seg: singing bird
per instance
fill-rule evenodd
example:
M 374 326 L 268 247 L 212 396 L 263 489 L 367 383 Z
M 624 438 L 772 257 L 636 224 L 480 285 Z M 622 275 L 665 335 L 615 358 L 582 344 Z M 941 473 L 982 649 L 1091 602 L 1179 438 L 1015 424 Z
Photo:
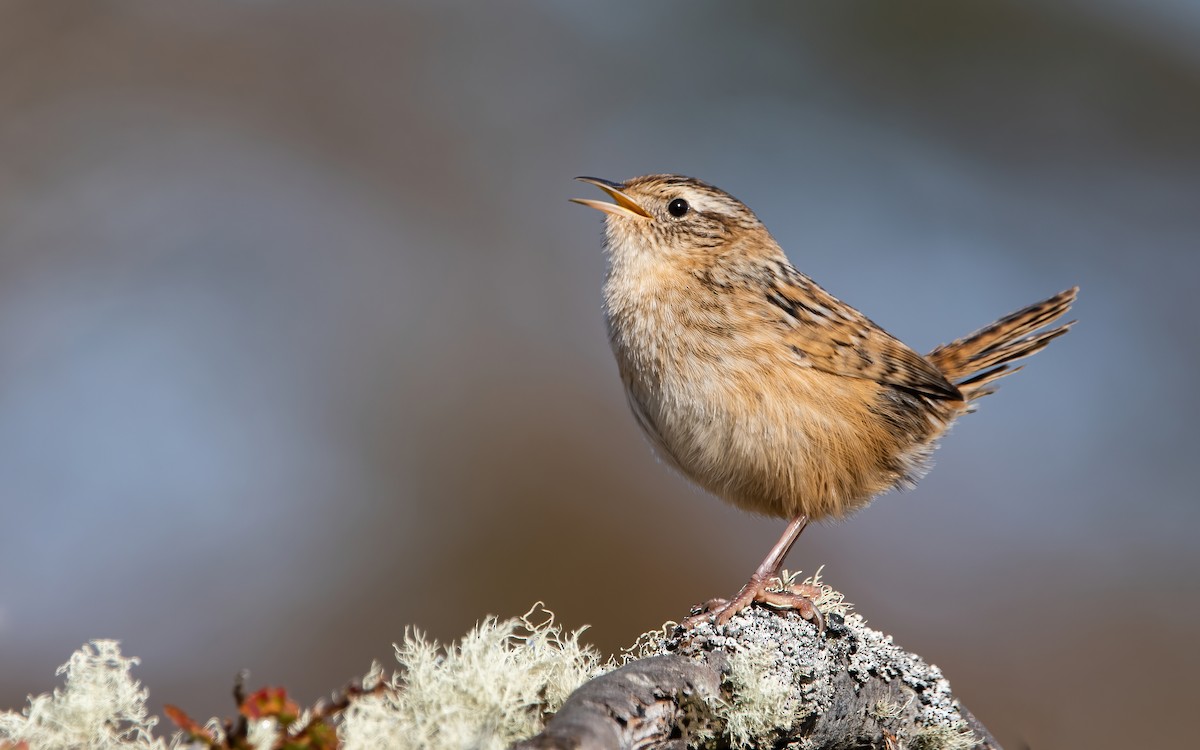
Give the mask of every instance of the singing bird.
M 712 616 L 719 625 L 756 600 L 793 608 L 822 625 L 808 590 L 780 591 L 770 585 L 808 521 L 845 517 L 889 489 L 912 486 L 928 469 L 931 451 L 953 422 L 994 389 L 995 380 L 1021 369 L 1010 364 L 1037 352 L 1069 329 L 1071 322 L 1047 329 L 1069 309 L 1079 289 L 1070 289 L 1004 317 L 974 333 L 920 355 L 796 269 L 753 211 L 728 193 L 691 177 L 659 174 L 617 183 L 590 177 L 577 178 L 603 190 L 614 202 L 571 199 L 604 212 L 608 267 L 603 296 L 610 340 L 633 414 L 661 458 L 708 491 L 742 509 L 790 520 L 784 533 L 745 586 L 731 600 L 714 600 L 700 617 Z

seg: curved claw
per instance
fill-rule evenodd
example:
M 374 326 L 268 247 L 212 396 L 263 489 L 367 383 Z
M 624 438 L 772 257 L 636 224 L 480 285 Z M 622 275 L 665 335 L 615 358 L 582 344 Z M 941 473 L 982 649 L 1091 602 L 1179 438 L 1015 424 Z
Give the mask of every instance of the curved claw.
M 785 592 L 763 591 L 754 600 L 775 608 L 795 610 L 805 619 L 816 624 L 819 633 L 823 633 L 825 629 L 825 621 L 823 615 L 816 607 L 812 598 L 806 595 L 789 591 Z
M 754 575 L 732 600 L 716 599 L 709 600 L 694 614 L 681 622 L 678 627 L 679 631 L 690 630 L 701 622 L 711 619 L 716 626 L 724 625 L 734 616 L 756 601 L 775 608 L 795 610 L 805 619 L 816 624 L 819 634 L 825 631 L 825 619 L 815 605 L 815 601 L 822 591 L 815 586 L 793 585 L 782 591 L 768 590 L 768 582 Z
M 714 612 L 719 615 L 729 604 L 728 600 L 721 598 L 714 598 L 692 608 L 692 614 L 677 625 L 676 632 L 681 633 L 693 628 L 705 620 L 711 620 L 714 616 Z

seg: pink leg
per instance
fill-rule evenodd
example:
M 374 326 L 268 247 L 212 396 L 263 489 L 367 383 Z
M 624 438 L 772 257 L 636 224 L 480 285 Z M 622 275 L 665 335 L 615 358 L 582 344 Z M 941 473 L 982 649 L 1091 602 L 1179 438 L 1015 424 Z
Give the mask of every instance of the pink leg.
M 804 618 L 817 622 L 819 628 L 823 630 L 823 619 L 812 603 L 812 599 L 818 592 L 814 589 L 807 591 L 807 595 L 796 592 L 767 592 L 766 587 L 770 579 L 778 577 L 786 557 L 808 523 L 808 517 L 802 513 L 791 520 L 780 538 L 756 570 L 746 585 L 730 601 L 714 600 L 706 605 L 704 612 L 686 619 L 680 626 L 685 629 L 689 629 L 708 617 L 712 617 L 717 625 L 722 625 L 753 602 L 758 601 L 777 607 L 796 608 Z

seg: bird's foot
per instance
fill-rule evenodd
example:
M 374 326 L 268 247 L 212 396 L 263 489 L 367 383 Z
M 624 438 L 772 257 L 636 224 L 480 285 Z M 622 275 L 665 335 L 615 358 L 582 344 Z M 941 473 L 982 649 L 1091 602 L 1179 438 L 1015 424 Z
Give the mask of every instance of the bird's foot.
M 825 627 L 824 618 L 814 603 L 823 591 L 819 587 L 806 584 L 785 584 L 778 578 L 766 578 L 755 575 L 731 600 L 719 599 L 710 600 L 700 607 L 698 612 L 687 618 L 679 625 L 680 630 L 690 630 L 700 623 L 710 619 L 717 626 L 726 624 L 731 618 L 756 602 L 778 609 L 788 609 L 796 611 L 805 619 L 816 624 L 819 632 L 823 632 Z
M 753 600 L 777 609 L 788 609 L 797 611 L 803 618 L 815 624 L 819 632 L 824 632 L 825 628 L 824 618 L 814 603 L 823 592 L 819 587 L 805 584 L 793 584 L 783 586 L 781 590 L 763 589 Z

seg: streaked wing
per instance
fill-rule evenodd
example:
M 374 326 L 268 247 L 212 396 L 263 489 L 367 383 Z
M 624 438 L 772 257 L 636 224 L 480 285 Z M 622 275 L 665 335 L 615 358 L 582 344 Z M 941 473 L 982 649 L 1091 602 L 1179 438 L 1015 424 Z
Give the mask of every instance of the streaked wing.
M 789 327 L 785 335 L 794 353 L 812 367 L 833 374 L 870 380 L 917 392 L 938 399 L 961 399 L 962 395 L 933 364 L 882 329 L 861 313 L 831 295 L 810 279 L 784 262 L 770 274 L 772 281 L 766 299 L 781 311 Z

